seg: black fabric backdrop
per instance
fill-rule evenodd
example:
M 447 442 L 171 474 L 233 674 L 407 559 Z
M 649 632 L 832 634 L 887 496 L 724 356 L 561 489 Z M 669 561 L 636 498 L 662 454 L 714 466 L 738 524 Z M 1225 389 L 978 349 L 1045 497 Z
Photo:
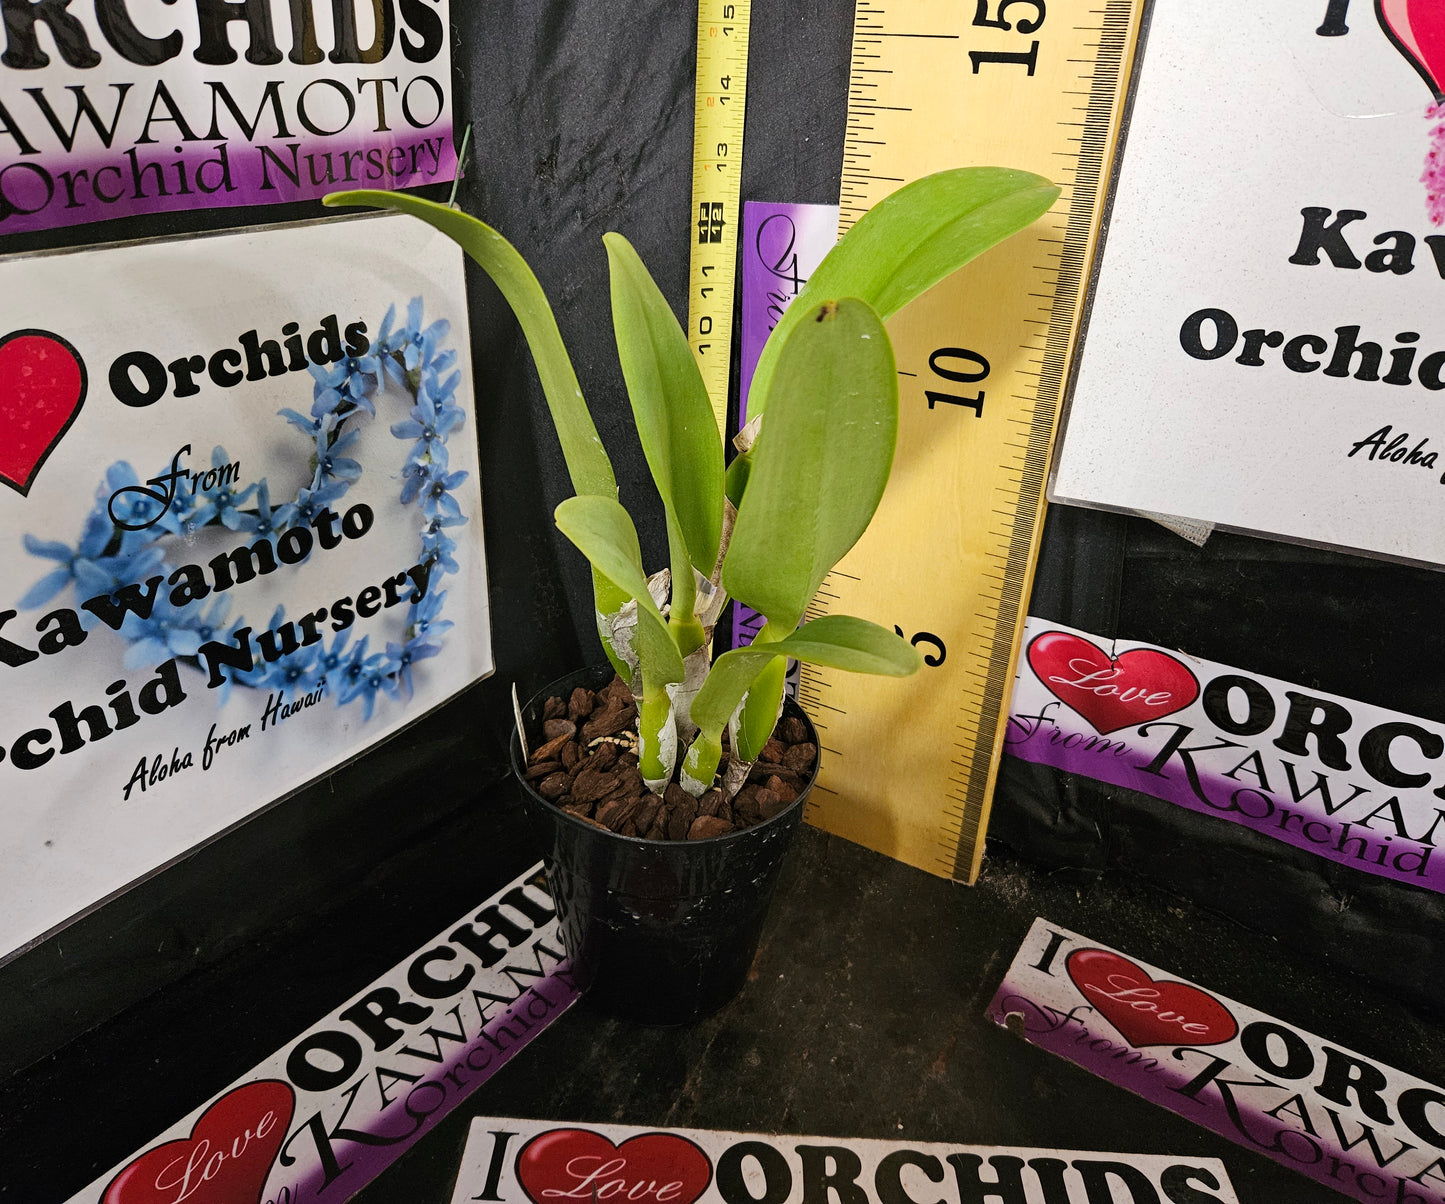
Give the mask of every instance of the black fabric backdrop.
M 523 694 L 597 655 L 586 566 L 552 529 L 550 515 L 569 487 L 529 355 L 500 297 L 473 272 L 471 327 L 497 674 L 354 763 L 271 809 L 0 968 L 0 1079 L 138 1000 L 256 945 L 305 917 L 352 925 L 380 915 L 375 885 L 405 863 L 420 886 L 389 902 L 387 937 L 350 980 L 359 986 L 453 917 L 450 898 L 479 899 L 526 863 L 503 774 L 511 682 Z M 695 7 L 675 0 L 452 0 L 458 122 L 474 122 L 473 155 L 461 202 L 517 242 L 548 290 L 629 505 L 640 507 L 643 546 L 662 547 L 661 517 L 629 422 L 612 340 L 601 233 L 616 228 L 632 239 L 679 314 L 686 304 Z M 1050 511 L 1033 613 L 1099 634 L 1144 640 L 1443 722 L 1441 614 L 1445 575 L 1258 540 L 1217 535 L 1202 551 L 1143 520 L 1061 508 Z M 995 807 L 993 834 L 1042 864 L 1139 875 L 1392 989 L 1429 1011 L 1441 1011 L 1441 899 L 1325 862 L 1245 830 L 1126 792 L 1006 760 Z M 846 0 L 776 0 L 755 5 L 743 184 L 745 199 L 837 201 L 853 8 Z M 318 205 L 144 218 L 0 240 L 0 253 L 317 216 Z

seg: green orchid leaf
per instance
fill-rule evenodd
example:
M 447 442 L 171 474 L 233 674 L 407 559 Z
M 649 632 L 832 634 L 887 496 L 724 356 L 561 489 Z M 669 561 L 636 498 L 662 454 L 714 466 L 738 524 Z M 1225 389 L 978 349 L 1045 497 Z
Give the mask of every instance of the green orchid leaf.
M 780 320 L 763 349 L 750 386 L 748 406 L 750 418 L 771 405 L 776 393 L 773 379 L 780 347 L 788 332 L 819 302 L 848 295 L 867 301 L 885 321 L 913 299 L 989 248 L 1034 222 L 1051 208 L 1060 190 L 1043 177 L 1026 172 L 994 167 L 969 167 L 940 172 L 912 182 L 887 197 L 856 222 L 822 262 Z
M 750 451 L 736 455 L 728 466 L 725 477 L 725 490 L 727 498 L 736 508 L 740 503 L 745 493 L 752 465 L 752 452 Z
M 840 670 L 890 676 L 907 676 L 917 672 L 923 662 L 917 650 L 894 632 L 862 619 L 844 615 L 828 615 L 809 622 L 781 641 L 732 650 L 719 656 L 692 705 L 692 718 L 704 732 L 720 732 L 758 676 L 776 658 L 788 657 Z
M 752 451 L 754 461 L 723 566 L 722 583 L 733 597 L 763 614 L 779 630 L 793 630 L 826 574 L 862 535 L 879 503 L 891 468 L 897 433 L 897 375 L 891 347 L 880 319 L 863 300 L 846 299 L 812 308 L 806 321 L 793 325 L 780 347 L 774 384 L 775 404 Z
M 604 234 L 611 272 L 612 313 L 618 351 L 642 448 L 664 506 L 684 539 L 691 564 L 706 576 L 712 572 L 717 556 L 722 525 L 724 468 L 721 437 L 704 384 L 683 330 L 635 250 L 621 234 Z M 672 557 L 675 587 L 680 583 L 676 556 Z
M 614 474 L 586 404 L 552 310 L 538 280 L 519 252 L 500 234 L 471 215 L 413 196 L 383 190 L 356 190 L 328 194 L 322 201 L 328 206 L 372 206 L 389 208 L 422 220 L 460 245 L 495 283 L 516 315 L 535 361 L 575 492 L 615 497 L 617 490 Z
M 617 500 L 596 495 L 580 495 L 564 500 L 555 511 L 556 526 L 584 554 L 597 572 L 638 604 L 637 639 L 642 675 L 646 683 L 682 681 L 685 674 L 681 654 L 668 631 L 666 622 L 648 590 L 637 534 L 630 516 Z
M 575 492 L 615 498 L 618 492 L 613 470 L 586 406 L 580 386 L 550 306 L 538 280 L 519 252 L 495 230 L 470 215 L 414 196 L 382 190 L 355 190 L 330 194 L 322 200 L 327 206 L 373 206 L 393 209 L 423 221 L 456 242 L 496 284 L 516 316 L 532 353 Z M 613 614 L 626 600 L 601 573 L 593 573 L 596 607 L 600 615 Z M 626 679 L 630 670 L 604 637 L 604 650 L 616 670 Z
M 776 726 L 781 710 L 786 686 L 787 658 L 782 656 L 774 656 L 763 667 L 750 685 L 733 732 L 738 756 L 744 761 L 749 763 L 757 759 Z

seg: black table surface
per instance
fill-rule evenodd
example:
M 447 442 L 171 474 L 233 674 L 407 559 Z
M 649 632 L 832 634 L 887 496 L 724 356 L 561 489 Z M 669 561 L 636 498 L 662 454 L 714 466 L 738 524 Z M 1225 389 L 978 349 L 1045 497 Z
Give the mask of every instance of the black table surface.
M 1433 1082 L 1445 1082 L 1445 1044 L 1431 1023 L 1367 987 L 1155 888 L 1119 877 L 1042 872 L 995 847 L 973 889 L 936 878 L 807 827 L 788 860 L 749 983 L 732 1005 L 689 1028 L 644 1028 L 608 1018 L 583 999 L 357 1197 L 361 1204 L 450 1202 L 471 1118 L 493 1116 L 1219 1157 L 1226 1162 L 1243 1204 L 1340 1199 L 1325 1188 L 1009 1036 L 986 1019 L 985 1009 L 1033 918 L 1040 915 Z M 300 917 L 282 934 L 151 998 L 0 1085 L 0 1201 L 63 1201 L 341 1003 L 505 881 L 480 883 L 469 870 L 473 840 L 487 840 L 489 857 L 524 871 L 531 857 L 515 815 L 478 815 L 472 832 L 449 830 L 398 851 L 385 868 L 333 907 Z

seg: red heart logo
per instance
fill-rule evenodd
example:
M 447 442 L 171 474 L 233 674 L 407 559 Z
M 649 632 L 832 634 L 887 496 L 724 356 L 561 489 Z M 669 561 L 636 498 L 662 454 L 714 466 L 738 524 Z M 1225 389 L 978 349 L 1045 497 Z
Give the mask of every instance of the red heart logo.
M 288 1082 L 262 1079 L 239 1087 L 212 1104 L 195 1123 L 189 1138 L 172 1141 L 144 1153 L 118 1174 L 104 1193 L 103 1204 L 259 1204 L 273 1164 L 285 1138 L 293 1114 L 295 1094 Z
M 1135 963 L 1116 953 L 1099 949 L 1080 949 L 1070 954 L 1066 962 L 1068 975 L 1085 998 L 1112 1024 L 1131 1046 L 1176 1045 L 1214 1045 L 1231 1040 L 1239 1030 L 1232 1014 L 1212 996 L 1193 986 L 1175 981 L 1156 981 Z
M 1115 658 L 1086 639 L 1065 632 L 1050 631 L 1033 639 L 1026 656 L 1037 677 L 1054 695 L 1086 719 L 1102 735 L 1178 712 L 1191 704 L 1199 694 L 1199 684 L 1193 673 L 1175 657 L 1150 649 L 1133 649 Z
M 600 1134 L 582 1129 L 559 1129 L 540 1134 L 518 1153 L 516 1168 L 519 1182 L 533 1204 L 556 1204 L 560 1201 L 624 1200 L 631 1204 L 691 1204 L 707 1189 L 712 1177 L 712 1166 L 706 1154 L 690 1140 L 671 1133 L 648 1133 L 628 1139 L 619 1146 Z
M 1445 75 L 1445 11 L 1437 0 L 1377 0 L 1376 7 L 1379 22 L 1392 43 L 1430 87 L 1438 102 L 1445 102 L 1445 94 L 1442 90 L 1442 79 Z
M 0 479 L 24 496 L 44 462 L 77 417 L 87 391 L 87 375 L 81 356 L 67 341 L 48 331 L 19 330 L 0 337 Z

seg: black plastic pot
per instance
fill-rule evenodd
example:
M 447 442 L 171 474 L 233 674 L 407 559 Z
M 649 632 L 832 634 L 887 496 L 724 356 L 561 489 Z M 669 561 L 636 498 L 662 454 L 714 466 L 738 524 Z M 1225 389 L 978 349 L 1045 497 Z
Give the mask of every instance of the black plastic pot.
M 621 836 L 565 813 L 537 794 L 524 779 L 525 762 L 516 732 L 511 741 L 512 766 L 523 795 L 529 821 L 541 847 L 568 954 L 590 998 L 611 1013 L 646 1024 L 685 1024 L 718 1010 L 739 992 L 749 971 L 784 857 L 795 833 L 816 774 L 810 776 L 798 799 L 774 818 L 742 831 L 704 840 L 668 842 Z M 550 696 L 568 697 L 577 686 L 600 689 L 613 678 L 610 665 L 569 674 L 540 692 L 522 711 L 530 747 L 540 743 L 541 711 Z M 789 700 L 784 713 L 804 719 L 816 744 L 816 734 L 803 711 Z

